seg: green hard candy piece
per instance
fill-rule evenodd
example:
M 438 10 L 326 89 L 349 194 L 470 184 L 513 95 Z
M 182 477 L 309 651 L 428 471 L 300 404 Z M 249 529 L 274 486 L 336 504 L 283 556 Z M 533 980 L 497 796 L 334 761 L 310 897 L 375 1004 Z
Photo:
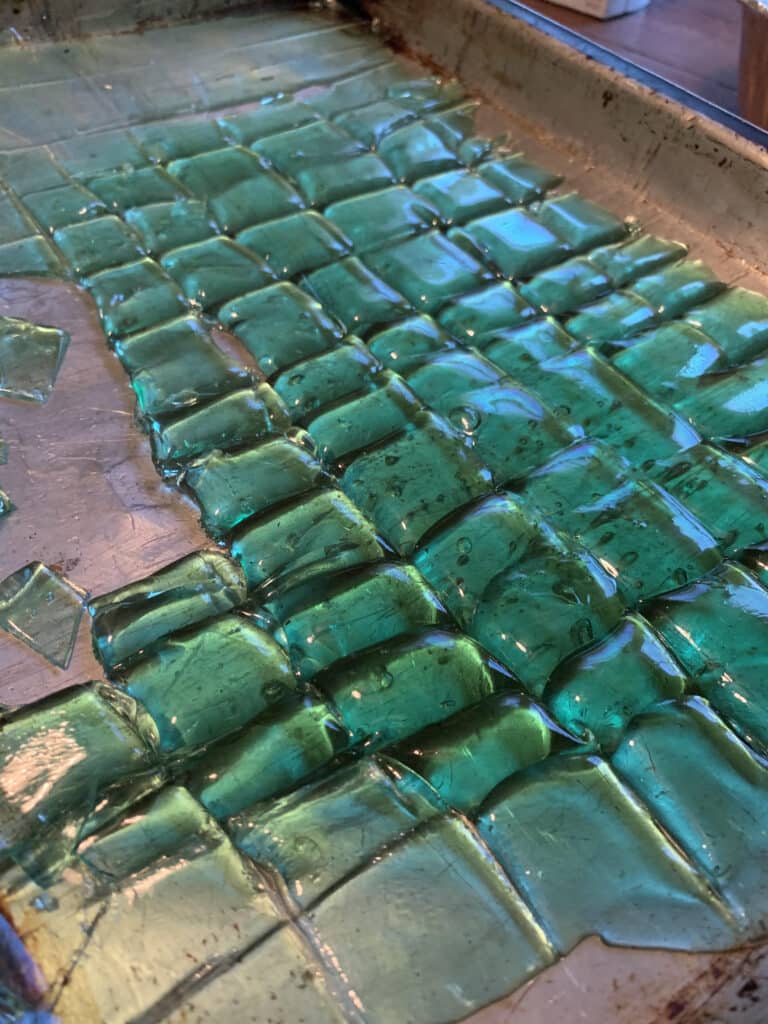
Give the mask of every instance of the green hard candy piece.
M 159 736 L 159 750 L 166 755 L 179 755 L 204 746 L 240 728 L 255 718 L 270 705 L 282 699 L 295 689 L 295 681 L 287 655 L 269 635 L 238 615 L 226 615 L 214 621 L 168 637 L 154 647 L 153 652 L 119 673 L 118 679 L 127 692 L 144 706 L 156 725 Z
M 174 121 L 163 121 L 135 127 L 133 133 L 142 148 L 153 162 L 164 163 L 184 157 L 192 156 L 203 151 L 220 149 L 222 142 L 222 137 L 216 122 L 209 120 L 176 120 Z
M 478 824 L 479 832 L 524 898 L 547 925 L 547 931 L 557 949 L 564 955 L 587 935 L 597 934 L 610 944 L 657 948 L 727 948 L 734 940 L 726 909 L 605 763 L 593 757 L 553 757 L 514 777 L 496 789 L 482 809 Z M 559 815 L 556 835 L 565 841 L 553 841 L 551 810 L 556 807 Z
M 656 461 L 679 453 L 699 442 L 699 437 L 695 430 L 681 418 L 658 404 L 633 385 L 600 356 L 588 349 L 552 359 L 538 366 L 531 364 L 526 372 L 516 374 L 528 390 L 545 400 L 554 413 L 580 425 L 590 437 L 607 442 L 632 464 L 644 468 L 650 466 Z
M 171 470 L 190 460 L 207 454 L 215 449 L 227 451 L 251 444 L 271 434 L 283 432 L 291 423 L 284 405 L 269 385 L 261 384 L 251 388 L 232 392 L 203 406 L 167 421 L 153 421 L 151 436 L 153 458 L 166 470 Z
M 164 793 L 154 804 L 137 810 L 144 816 L 143 829 L 150 837 L 166 828 L 182 840 L 179 847 L 150 862 L 110 887 L 103 886 L 103 876 L 86 875 L 82 891 L 74 893 L 89 906 L 85 893 L 95 892 L 108 920 L 121 922 L 119 927 L 106 927 L 99 941 L 99 957 L 86 957 L 77 972 L 89 994 L 89 1004 L 103 1020 L 129 1019 L 153 1012 L 157 999 L 175 1007 L 179 995 L 200 969 L 207 974 L 221 963 L 233 963 L 277 929 L 286 918 L 256 866 L 246 864 L 221 829 L 207 815 L 197 818 L 201 824 L 195 833 L 193 811 L 171 807 Z M 130 844 L 140 848 L 141 834 L 136 828 L 137 808 L 130 809 L 123 826 L 131 832 L 120 844 L 122 854 Z M 154 951 L 149 960 L 136 955 L 146 941 Z M 131 985 L 122 992 L 127 964 L 131 964 Z M 148 857 L 159 844 L 149 841 L 145 850 Z
M 475 128 L 475 117 L 479 104 L 473 100 L 446 109 L 442 109 L 426 118 L 425 123 L 441 137 L 446 144 L 456 151 L 460 149 L 462 143 L 473 137 Z
M 553 457 L 551 462 L 532 473 L 525 485 L 525 493 L 559 529 L 567 531 L 595 555 L 603 567 L 614 579 L 627 607 L 636 607 L 639 601 L 672 590 L 704 575 L 722 560 L 715 540 L 697 519 L 672 497 L 649 481 L 633 478 L 627 473 L 619 472 L 614 480 L 600 479 L 601 446 L 586 442 Z
M 438 318 L 442 327 L 464 344 L 482 348 L 491 334 L 515 327 L 535 315 L 535 311 L 512 285 L 506 281 L 472 294 L 463 296 L 441 311 Z
M 174 202 L 159 203 L 129 210 L 125 215 L 126 222 L 135 230 L 142 240 L 143 246 L 150 255 L 159 256 L 173 249 L 202 240 L 215 234 L 215 224 L 210 218 L 203 203 L 193 200 L 182 199 Z
M 354 398 L 319 414 L 308 426 L 308 432 L 317 444 L 318 456 L 323 464 L 340 474 L 358 452 L 393 436 L 414 422 L 422 407 L 414 394 L 399 378 L 385 371 L 381 376 L 382 386 L 366 394 Z
M 438 624 L 444 615 L 442 606 L 415 569 L 409 566 L 378 565 L 337 576 L 330 585 L 314 579 L 270 603 L 268 607 L 281 625 L 277 635 L 289 652 L 296 671 L 302 679 L 309 680 L 334 662 L 390 639 Z
M 763 821 L 768 792 L 768 771 L 763 763 L 726 728 L 700 699 L 692 698 L 684 703 L 664 704 L 635 720 L 611 763 L 650 808 L 655 817 L 744 922 L 758 922 L 768 905 L 768 880 L 764 869 L 768 840 Z
M 692 679 L 692 688 L 706 698 L 722 717 L 752 745 L 768 750 L 768 698 L 765 685 L 765 646 L 768 641 L 768 591 L 741 567 L 727 562 L 708 578 L 661 598 L 645 609 L 646 616 Z
M 697 304 L 708 301 L 724 290 L 725 286 L 717 277 L 702 261 L 686 260 L 667 267 L 651 275 L 642 277 L 632 283 L 632 291 L 651 304 L 659 316 L 667 320 L 680 316 Z
M 217 237 L 169 251 L 160 261 L 164 269 L 179 285 L 187 299 L 201 309 L 207 310 L 235 297 L 258 289 L 270 283 L 274 278 L 269 266 L 252 253 L 227 238 Z
M 342 489 L 374 523 L 388 542 L 404 557 L 409 556 L 425 533 L 457 508 L 491 490 L 491 475 L 463 444 L 446 430 L 442 423 L 430 413 L 417 413 L 401 435 L 354 459 L 340 479 Z
M 565 661 L 555 670 L 544 692 L 544 702 L 556 719 L 572 734 L 594 744 L 604 753 L 616 749 L 633 718 L 660 701 L 681 697 L 685 692 L 687 680 L 682 669 L 645 620 L 640 615 L 628 615 L 608 636 L 588 650 Z
M 273 387 L 285 403 L 293 420 L 298 421 L 315 414 L 327 405 L 374 386 L 381 366 L 362 344 L 351 339 L 349 343 L 300 363 L 284 371 L 274 380 Z
M 192 841 L 218 839 L 218 831 L 200 804 L 182 786 L 168 786 L 142 806 L 127 820 L 103 834 L 82 844 L 78 852 L 81 859 L 93 871 L 111 883 L 125 879 L 155 861 L 172 856 Z
M 746 460 L 708 445 L 701 445 L 690 449 L 678 457 L 656 463 L 651 472 L 652 476 L 698 518 L 717 539 L 720 548 L 726 556 L 733 556 L 748 547 L 764 543 L 768 538 L 768 479 Z
M 524 477 L 556 452 L 571 442 L 575 432 L 574 428 L 568 428 L 534 397 L 524 390 L 505 383 L 467 392 L 444 412 L 453 427 L 468 439 L 475 454 L 491 472 L 497 484 Z
M 543 710 L 527 697 L 500 691 L 487 697 L 474 706 L 457 712 L 445 721 L 427 728 L 392 750 L 391 755 L 404 763 L 430 783 L 446 804 L 464 814 L 472 813 L 499 782 L 547 757 L 565 741 L 564 736 Z
M 366 146 L 373 149 L 391 132 L 416 120 L 416 113 L 389 99 L 381 99 L 376 102 L 341 113 L 335 119 L 335 123 Z
M 89 607 L 95 651 L 105 668 L 110 671 L 145 651 L 166 635 L 228 611 L 245 601 L 247 588 L 241 570 L 224 555 L 214 551 L 202 551 L 185 557 L 151 576 L 91 601 Z
M 513 328 L 492 330 L 480 342 L 474 342 L 487 357 L 512 377 L 524 384 L 529 377 L 533 382 L 537 379 L 536 368 L 549 359 L 564 355 L 578 347 L 578 343 L 569 335 L 554 318 L 548 318 Z
M 82 186 L 72 183 L 25 195 L 24 204 L 40 224 L 51 234 L 57 229 L 99 216 L 106 211 L 106 206 L 97 196 Z
M 64 171 L 53 161 L 50 149 L 44 145 L 31 148 L 26 148 L 4 152 L 0 164 L 0 173 L 4 181 L 20 196 L 54 187 L 67 181 Z
M 555 523 L 560 519 L 563 523 L 580 504 L 596 500 L 625 484 L 631 477 L 631 471 L 628 463 L 608 445 L 598 441 L 579 439 L 521 485 L 541 512 Z
M 571 250 L 552 230 L 536 218 L 534 214 L 522 209 L 512 209 L 489 215 L 475 220 L 465 228 L 453 228 L 449 233 L 450 238 L 479 253 L 509 279 L 528 277 L 548 266 L 561 262 Z
M 642 235 L 629 241 L 598 248 L 591 252 L 587 258 L 607 276 L 612 285 L 619 288 L 626 286 L 641 276 L 655 273 L 663 267 L 684 257 L 687 252 L 687 246 L 648 235 Z
M 451 171 L 422 180 L 414 186 L 414 191 L 434 206 L 439 212 L 441 219 L 446 225 L 461 224 L 487 214 L 495 212 L 508 204 L 504 194 L 477 174 L 466 170 Z
M 131 382 L 141 414 L 152 417 L 170 414 L 251 384 L 251 375 L 245 368 L 234 364 L 214 343 L 209 333 L 199 320 L 188 316 L 118 341 L 114 347 L 124 367 L 131 374 Z
M 236 146 L 228 146 L 171 161 L 167 168 L 167 172 L 180 182 L 186 190 L 203 200 L 218 196 L 233 186 L 260 173 L 263 169 L 261 163 L 249 150 Z
M 453 344 L 439 325 L 430 316 L 420 315 L 406 319 L 372 336 L 368 342 L 368 347 L 384 366 L 395 372 L 403 373 L 420 364 L 428 355 L 452 348 Z
M 70 342 L 70 336 L 65 331 L 32 323 L 19 319 L 0 316 L 0 395 L 44 403 L 50 398 L 54 384 Z
M 332 699 L 355 742 L 370 750 L 397 743 L 429 726 L 442 721 L 488 696 L 495 690 L 494 675 L 488 664 L 487 656 L 467 637 L 432 631 L 414 640 L 386 645 L 359 657 L 346 669 L 335 668 L 327 677 L 318 678 L 318 684 Z
M 372 759 L 365 759 L 354 765 L 341 769 L 326 780 L 310 784 L 261 808 L 246 811 L 228 823 L 236 846 L 254 861 L 272 866 L 282 876 L 292 900 L 299 908 L 309 907 L 325 893 L 367 863 L 382 847 L 435 815 L 436 810 L 427 797 L 426 789 L 398 787 L 393 776 Z
M 106 216 L 93 220 L 57 229 L 52 236 L 74 274 L 81 277 L 124 263 L 135 261 L 145 254 L 137 238 L 118 217 Z
M 462 396 L 474 390 L 498 384 L 504 377 L 496 366 L 474 351 L 455 350 L 437 354 L 427 359 L 418 367 L 407 375 L 408 386 L 430 408 L 445 415 L 458 403 Z
M 764 358 L 725 374 L 718 374 L 701 379 L 697 389 L 675 402 L 677 411 L 691 421 L 704 437 L 712 439 L 745 438 L 768 431 L 768 359 Z
M 181 315 L 187 309 L 184 299 L 175 282 L 164 274 L 157 264 L 148 258 L 95 274 L 84 283 L 97 305 L 105 332 L 112 338 L 149 328 Z
M 433 313 L 449 301 L 477 288 L 492 278 L 491 273 L 466 252 L 453 244 L 438 232 L 430 232 L 366 255 L 366 262 L 381 278 L 394 287 L 419 311 Z
M 361 193 L 385 188 L 395 182 L 394 175 L 383 161 L 373 154 L 368 153 L 345 160 L 341 163 L 322 164 L 296 172 L 296 185 L 310 205 L 322 207 L 339 200 L 346 199 Z
M 535 694 L 540 695 L 552 670 L 562 659 L 605 635 L 618 621 L 623 607 L 617 595 L 615 581 L 588 552 L 554 532 L 533 510 L 507 496 L 493 495 L 455 519 L 430 538 L 417 553 L 413 561 L 462 628 L 512 672 Z
M 595 267 L 588 259 L 581 257 L 566 262 L 537 274 L 531 281 L 521 286 L 520 294 L 528 303 L 546 313 L 557 315 L 570 313 L 600 297 L 611 289 L 608 277 Z
M 392 82 L 387 89 L 387 95 L 405 107 L 423 114 L 450 106 L 465 98 L 463 88 L 457 80 L 431 76 L 423 78 Z
M 335 224 L 353 244 L 356 253 L 363 254 L 387 244 L 401 241 L 434 227 L 437 221 L 437 212 L 425 199 L 404 187 L 398 186 L 334 203 L 325 210 L 325 216 Z
M 642 334 L 613 358 L 612 363 L 639 387 L 661 401 L 671 404 L 696 390 L 701 376 L 728 368 L 728 361 L 722 349 L 706 335 L 685 322 L 676 321 Z
M 228 303 L 220 310 L 218 316 L 221 323 L 234 331 L 254 358 L 263 373 L 271 378 L 284 367 L 333 348 L 343 336 L 343 331 L 337 322 L 328 315 L 317 301 L 291 283 L 282 282 Z
M 134 207 L 138 207 L 166 201 L 172 201 L 181 197 L 182 191 L 176 182 L 160 169 L 155 167 L 147 167 L 139 169 L 108 174 L 91 180 L 88 186 L 109 208 L 117 212 L 122 212 Z
M 319 121 L 256 141 L 251 148 L 289 178 L 296 179 L 298 173 L 313 165 L 334 162 L 342 162 L 363 152 L 365 148 L 361 143 L 334 125 Z
M 546 192 L 560 184 L 563 178 L 529 161 L 521 153 L 510 157 L 496 159 L 480 165 L 476 170 L 484 179 L 504 194 L 507 199 L 514 204 L 528 203 L 543 196 Z
M 286 587 L 315 575 L 322 575 L 383 558 L 383 550 L 371 526 L 352 503 L 340 491 L 330 490 L 308 496 L 241 530 L 231 544 L 232 554 L 242 565 L 250 589 L 264 585 Z
M 37 235 L 32 237 L 0 245 L 0 276 L 60 276 L 63 272 L 62 263 L 53 249 L 42 236 Z
M 467 438 L 472 448 L 486 467 L 490 469 L 497 483 L 523 476 L 557 450 L 570 443 L 573 436 L 553 415 L 532 396 L 504 381 L 495 366 L 477 354 L 459 351 L 435 356 L 408 377 L 409 387 L 434 411 L 444 416 L 453 427 Z
M 411 182 L 417 179 L 460 167 L 460 163 L 453 151 L 447 146 L 436 132 L 422 123 L 418 122 L 398 128 L 381 140 L 378 150 L 379 155 L 401 181 Z
M 6 492 L 0 488 L 0 516 L 5 516 L 11 513 L 15 508 L 15 506 Z
M 351 245 L 334 224 L 315 211 L 309 211 L 272 221 L 249 228 L 238 235 L 238 242 L 264 260 L 275 275 L 284 278 L 293 277 L 300 273 L 315 270 L 339 259 L 351 251 Z
M 746 454 L 742 457 L 749 465 L 757 468 L 762 475 L 768 472 L 768 443 L 765 441 L 759 441 L 746 451 Z
M 388 1024 L 409 1020 L 459 1020 L 521 985 L 553 960 L 547 940 L 516 891 L 489 860 L 467 823 L 454 819 L 440 819 L 407 836 L 402 843 L 388 850 L 332 893 L 311 914 L 316 942 L 332 952 L 350 985 L 372 1019 Z M 380 924 L 399 939 L 387 950 L 386 969 L 382 969 L 380 933 L 368 927 L 372 906 L 382 892 L 398 895 L 382 904 Z M 474 956 L 478 947 L 485 951 L 481 959 Z M 393 988 L 391 977 L 399 978 Z
M 278 1011 L 286 1021 L 310 1021 L 314 1024 L 345 1024 L 344 1011 L 331 993 L 326 973 L 319 968 L 315 955 L 308 947 L 305 934 L 295 925 L 287 924 L 277 929 L 240 957 L 223 973 L 214 975 L 204 987 L 174 1003 L 174 1013 L 194 1019 L 193 1015 L 211 1020 L 221 1020 L 231 1013 L 232 1006 L 247 1005 L 249 1014 L 257 1021 L 268 1021 Z
M 768 298 L 752 291 L 736 287 L 728 290 L 705 305 L 687 312 L 686 320 L 712 338 L 726 353 L 731 364 L 739 364 L 755 358 L 768 348 Z
M 543 201 L 536 211 L 538 220 L 553 231 L 575 252 L 581 252 L 622 239 L 627 233 L 627 227 L 624 221 L 616 217 L 601 207 L 587 200 L 575 193 L 568 193 Z
M 38 561 L 27 564 L 0 582 L 0 627 L 62 669 L 68 668 L 74 647 L 83 610 L 86 593 L 45 564 Z
M 622 343 L 643 331 L 649 330 L 657 324 L 659 317 L 654 307 L 640 296 L 628 291 L 612 293 L 600 300 L 586 307 L 566 321 L 565 326 L 570 333 L 584 344 L 589 343 L 597 344 Z
M 281 438 L 267 441 L 253 448 L 230 454 L 215 451 L 189 465 L 182 478 L 201 508 L 203 525 L 209 534 L 216 538 L 223 537 L 237 525 L 255 514 L 268 511 L 279 502 L 297 497 L 325 483 L 328 479 L 321 467 L 305 448 L 291 440 Z
M 291 214 L 305 205 L 299 193 L 277 174 L 270 170 L 259 169 L 250 173 L 246 180 L 239 181 L 208 199 L 211 211 L 222 230 L 234 233 L 275 217 Z
M 76 844 L 78 833 L 108 789 L 116 790 L 135 776 L 151 772 L 155 763 L 152 723 L 132 699 L 105 685 L 94 684 L 65 692 L 9 718 L 0 728 L 0 764 L 3 776 L 3 800 L 0 806 L 0 848 L 11 857 L 35 862 L 38 871 L 54 868 L 59 858 Z
M 218 819 L 224 819 L 237 814 L 253 804 L 278 797 L 302 784 L 310 777 L 333 762 L 334 758 L 348 745 L 348 735 L 337 715 L 324 703 L 306 698 L 300 701 L 287 701 L 261 716 L 239 735 L 213 747 L 194 767 L 190 782 L 191 790 L 210 813 Z
M 217 122 L 222 133 L 227 140 L 242 145 L 249 145 L 261 138 L 305 125 L 320 118 L 310 106 L 287 97 L 279 97 L 267 101 L 263 101 L 253 108 L 233 114 L 229 114 L 218 118 Z
M 307 288 L 314 293 L 326 309 L 343 323 L 348 331 L 364 336 L 374 328 L 401 319 L 414 311 L 405 298 L 364 266 L 359 259 L 352 257 L 332 264 L 308 275 L 304 280 Z

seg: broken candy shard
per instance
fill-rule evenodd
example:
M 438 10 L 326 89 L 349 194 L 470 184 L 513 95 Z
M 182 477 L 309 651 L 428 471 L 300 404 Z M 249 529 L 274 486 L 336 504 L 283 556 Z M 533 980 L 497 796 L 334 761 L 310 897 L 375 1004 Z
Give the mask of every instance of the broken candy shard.
M 15 506 L 5 491 L 0 488 L 0 516 L 8 515 L 10 512 L 14 510 Z
M 66 332 L 53 327 L 46 327 L 15 318 L 0 317 L 0 395 L 45 403 L 50 395 L 70 340 Z
M 228 611 L 244 601 L 246 594 L 245 580 L 240 569 L 221 553 L 205 550 L 185 557 L 155 574 L 126 587 L 95 599 L 89 604 L 95 653 L 108 671 L 147 648 L 167 634 Z
M 0 627 L 25 643 L 59 667 L 64 669 L 69 664 L 83 608 L 85 593 L 42 563 L 32 561 L 0 583 Z

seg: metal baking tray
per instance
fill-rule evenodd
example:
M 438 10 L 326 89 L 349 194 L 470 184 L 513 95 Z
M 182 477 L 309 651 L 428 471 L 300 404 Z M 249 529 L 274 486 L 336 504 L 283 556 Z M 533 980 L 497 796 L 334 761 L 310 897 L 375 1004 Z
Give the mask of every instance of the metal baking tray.
M 482 101 L 477 125 L 486 134 L 508 131 L 519 150 L 565 175 L 568 185 L 618 213 L 633 213 L 647 230 L 684 241 L 726 281 L 768 293 L 768 134 L 650 75 L 510 0 L 356 0 L 353 13 L 371 18 L 382 39 L 407 59 L 456 77 Z M 51 399 L 43 411 L 17 404 L 10 415 L 0 409 L 0 433 L 20 452 L 5 468 L 3 481 L 26 512 L 4 524 L 0 579 L 33 557 L 58 567 L 91 593 L 100 593 L 146 574 L 207 543 L 191 504 L 186 505 L 155 476 L 145 440 L 132 422 L 132 398 L 117 364 L 110 358 L 92 308 L 72 285 L 47 281 L 0 279 L 0 313 L 54 323 L 77 336 Z M 545 1024 L 558 1019 L 643 1024 L 741 1021 L 762 1024 L 767 1012 L 760 997 L 768 981 L 767 945 L 713 955 L 618 949 L 591 938 L 520 991 L 471 1017 L 473 1024 Z M 229 3 L 177 3 L 168 5 L 130 3 L 107 15 L 96 2 L 84 0 L 50 9 L 48 3 L 31 3 L 14 16 L 4 5 L 0 26 L 36 47 L 90 31 L 134 31 L 162 18 L 210 17 L 234 6 Z M 0 641 L 0 704 L 16 705 L 100 675 L 84 619 L 70 667 L 62 673 L 16 644 Z M 85 544 L 78 524 L 97 523 Z M 333 17 L 348 17 L 334 3 Z

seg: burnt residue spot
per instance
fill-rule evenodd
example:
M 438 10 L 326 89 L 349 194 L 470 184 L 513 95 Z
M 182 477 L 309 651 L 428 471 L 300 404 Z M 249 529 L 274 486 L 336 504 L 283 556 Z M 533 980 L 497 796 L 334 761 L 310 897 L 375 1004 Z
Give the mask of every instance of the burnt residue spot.
M 687 1004 L 680 1000 L 672 1000 L 667 1004 L 666 1011 L 666 1019 L 670 1021 L 674 1020 L 680 1016 L 685 1010 Z
M 613 100 L 614 100 L 615 96 L 612 90 L 607 89 L 602 92 L 602 105 L 603 109 L 607 108 Z
M 749 978 L 738 990 L 737 994 L 740 999 L 747 999 L 754 1003 L 760 1002 L 759 989 L 759 985 L 755 978 Z

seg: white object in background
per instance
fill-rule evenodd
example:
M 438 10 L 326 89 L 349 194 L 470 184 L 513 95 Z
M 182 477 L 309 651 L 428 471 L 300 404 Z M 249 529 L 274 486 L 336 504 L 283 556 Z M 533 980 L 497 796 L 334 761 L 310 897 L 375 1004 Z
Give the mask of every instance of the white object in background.
M 570 8 L 600 19 L 608 19 L 636 11 L 648 6 L 651 0 L 549 0 L 557 5 Z

